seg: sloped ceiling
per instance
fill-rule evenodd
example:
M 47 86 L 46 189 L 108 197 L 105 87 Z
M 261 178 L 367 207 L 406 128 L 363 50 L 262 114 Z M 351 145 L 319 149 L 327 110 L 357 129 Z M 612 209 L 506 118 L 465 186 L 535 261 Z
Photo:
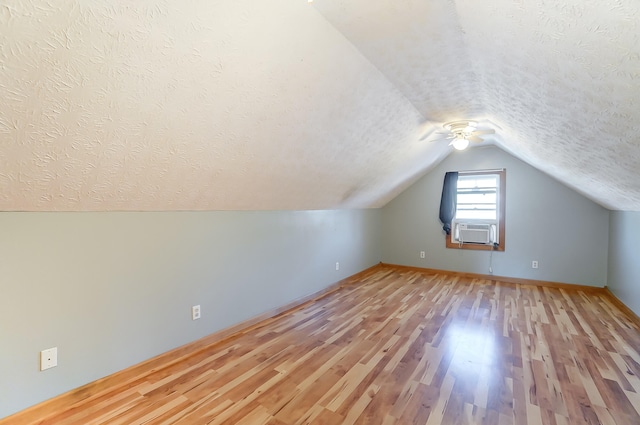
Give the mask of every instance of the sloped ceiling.
M 445 142 L 427 143 L 419 138 L 448 120 L 476 119 L 495 125 L 498 132 L 492 142 L 611 209 L 640 210 L 640 19 L 637 0 L 541 2 L 460 0 L 456 1 L 330 0 L 209 1 L 11 0 L 0 3 L 0 210 L 192 210 L 361 208 L 382 206 L 452 152 Z

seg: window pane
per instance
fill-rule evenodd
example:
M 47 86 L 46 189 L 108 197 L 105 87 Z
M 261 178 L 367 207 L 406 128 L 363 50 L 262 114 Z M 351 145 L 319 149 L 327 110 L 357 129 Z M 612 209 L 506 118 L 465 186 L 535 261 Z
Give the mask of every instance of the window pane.
M 462 176 L 458 178 L 457 188 L 473 188 L 477 187 L 480 188 L 497 187 L 497 175 L 485 175 L 483 176 L 474 176 L 468 177 Z
M 493 220 L 497 220 L 497 215 L 495 209 L 493 210 L 458 210 L 456 214 L 456 219 L 472 219 Z
M 496 210 L 494 206 L 486 205 L 470 204 L 466 204 L 459 207 L 458 211 L 494 211 Z
M 491 204 L 496 205 L 497 196 L 495 193 L 491 194 L 481 194 L 469 193 L 467 194 L 457 194 L 457 200 L 458 204 L 472 203 Z
M 459 176 L 457 188 L 457 204 L 456 219 L 497 220 L 497 201 L 498 197 L 497 190 L 499 175 L 479 175 L 477 176 Z

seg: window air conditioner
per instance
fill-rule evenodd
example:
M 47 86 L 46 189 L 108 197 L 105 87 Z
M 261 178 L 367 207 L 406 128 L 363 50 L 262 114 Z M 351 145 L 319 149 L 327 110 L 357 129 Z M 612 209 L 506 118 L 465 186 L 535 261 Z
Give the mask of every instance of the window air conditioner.
M 454 222 L 454 232 L 452 232 L 452 242 L 465 243 L 490 244 L 496 241 L 495 235 L 496 233 L 496 224 L 476 223 Z

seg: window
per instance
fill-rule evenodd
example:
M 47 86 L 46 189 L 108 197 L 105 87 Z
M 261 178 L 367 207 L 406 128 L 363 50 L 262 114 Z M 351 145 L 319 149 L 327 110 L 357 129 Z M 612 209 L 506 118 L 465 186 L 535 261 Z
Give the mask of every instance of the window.
M 497 220 L 497 198 L 499 182 L 499 176 L 495 174 L 477 175 L 473 174 L 471 175 L 459 175 L 457 183 L 457 205 L 455 218 L 460 219 L 483 220 Z
M 447 248 L 489 250 L 493 248 L 492 241 L 498 244 L 495 250 L 504 251 L 505 245 L 505 236 L 504 221 L 505 211 L 505 186 L 506 174 L 505 170 L 487 170 L 484 171 L 459 172 L 457 183 L 456 198 L 457 202 L 456 213 L 451 226 L 451 236 L 447 236 Z M 488 239 L 489 243 L 485 243 Z

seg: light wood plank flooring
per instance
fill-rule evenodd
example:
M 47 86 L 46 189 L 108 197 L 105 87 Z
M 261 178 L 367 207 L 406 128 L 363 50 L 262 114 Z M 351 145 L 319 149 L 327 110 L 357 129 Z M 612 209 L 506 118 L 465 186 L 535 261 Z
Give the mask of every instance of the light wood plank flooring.
M 384 424 L 640 424 L 640 331 L 628 316 L 619 310 L 604 291 L 581 291 L 510 284 L 383 266 L 320 300 L 268 322 L 265 326 L 222 342 L 179 363 L 100 394 L 45 419 L 45 424 L 272 424 Z

